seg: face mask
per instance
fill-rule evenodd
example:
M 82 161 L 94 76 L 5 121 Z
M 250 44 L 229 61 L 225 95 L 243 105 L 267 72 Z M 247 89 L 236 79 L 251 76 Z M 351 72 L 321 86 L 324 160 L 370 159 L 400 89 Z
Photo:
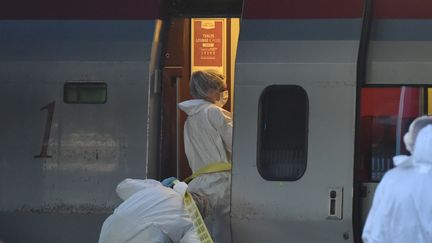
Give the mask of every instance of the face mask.
M 229 94 L 227 90 L 220 93 L 220 99 L 216 101 L 215 100 L 215 105 L 220 106 L 218 107 L 222 107 L 227 103 L 229 96 Z

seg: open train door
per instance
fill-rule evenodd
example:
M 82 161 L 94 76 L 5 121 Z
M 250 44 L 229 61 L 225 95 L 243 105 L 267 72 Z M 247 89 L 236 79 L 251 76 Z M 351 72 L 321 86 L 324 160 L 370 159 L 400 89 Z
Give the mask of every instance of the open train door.
M 353 242 L 352 209 L 356 97 L 356 65 L 362 18 L 363 1 L 322 1 L 308 0 L 272 1 L 246 0 L 242 19 L 237 56 L 235 89 L 232 188 L 232 206 L 231 213 L 233 242 Z
M 376 187 L 387 171 L 393 167 L 392 156 L 402 154 L 409 155 L 404 145 L 403 137 L 412 121 L 416 118 L 423 115 L 432 115 L 432 37 L 429 31 L 432 27 L 432 13 L 424 9 L 432 9 L 432 3 L 428 1 L 414 0 L 399 0 L 395 1 L 385 0 L 383 1 L 371 1 L 371 13 L 369 19 L 370 36 L 362 41 L 364 46 L 369 46 L 364 50 L 363 59 L 364 67 L 362 76 L 364 77 L 359 84 L 359 104 L 357 116 L 358 125 L 357 136 L 357 147 L 355 164 L 354 211 L 354 224 L 359 242 L 363 226 L 371 206 Z
M 159 4 L 157 0 L 103 1 L 74 1 L 37 0 L 33 1 L 3 1 L 0 10 L 0 107 L 1 112 L 0 127 L 0 242 L 97 242 L 102 224 L 106 218 L 121 201 L 115 193 L 116 185 L 125 178 L 143 178 L 155 175 L 154 168 L 146 165 L 147 131 L 147 121 L 157 116 L 148 116 L 148 103 L 157 101 L 157 91 L 153 82 L 158 61 L 152 53 L 159 51 L 159 23 L 158 19 Z
M 178 109 L 178 103 L 191 99 L 189 83 L 191 73 L 200 70 L 214 70 L 224 76 L 230 96 L 224 108 L 231 111 L 233 102 L 234 67 L 239 28 L 239 18 L 242 6 L 242 0 L 182 0 L 180 1 L 167 1 L 168 15 L 166 19 L 167 27 L 164 49 L 162 54 L 163 66 L 161 70 L 160 91 L 161 105 L 160 109 L 161 115 L 161 126 L 159 140 L 149 139 L 149 143 L 159 147 L 158 153 L 160 154 L 158 175 L 162 179 L 170 176 L 174 176 L 183 180 L 192 174 L 185 154 L 183 129 L 188 114 Z

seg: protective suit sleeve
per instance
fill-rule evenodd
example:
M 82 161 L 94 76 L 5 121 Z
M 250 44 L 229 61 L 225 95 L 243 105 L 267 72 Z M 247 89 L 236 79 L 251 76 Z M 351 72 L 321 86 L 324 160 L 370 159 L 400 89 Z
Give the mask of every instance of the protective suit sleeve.
M 232 151 L 232 131 L 233 125 L 232 118 L 231 114 L 227 111 L 223 112 L 222 109 L 215 106 L 213 106 L 208 108 L 208 117 L 211 124 L 217 131 L 220 135 L 222 139 L 225 146 L 225 148 L 230 154 Z
M 387 217 L 388 213 L 388 206 L 385 199 L 387 198 L 386 191 L 386 181 L 384 176 L 381 182 L 378 186 L 375 192 L 371 208 L 368 215 L 365 225 L 363 229 L 362 238 L 364 243 L 371 243 L 386 242 L 386 236 L 389 222 Z

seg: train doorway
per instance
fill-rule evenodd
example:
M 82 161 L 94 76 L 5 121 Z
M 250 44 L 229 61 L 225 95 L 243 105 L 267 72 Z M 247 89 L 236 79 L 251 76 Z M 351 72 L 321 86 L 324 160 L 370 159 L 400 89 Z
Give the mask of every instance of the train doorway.
M 191 173 L 184 149 L 183 134 L 183 128 L 187 115 L 176 107 L 178 103 L 192 98 L 189 92 L 189 78 L 194 71 L 211 69 L 216 71 L 224 76 L 230 96 L 228 101 L 224 108 L 232 112 L 234 92 L 235 61 L 240 25 L 240 18 L 212 17 L 200 16 L 199 18 L 179 17 L 170 19 L 163 56 L 164 65 L 162 69 L 161 92 L 161 114 L 160 147 L 159 177 L 164 178 L 172 176 L 182 179 L 188 177 Z

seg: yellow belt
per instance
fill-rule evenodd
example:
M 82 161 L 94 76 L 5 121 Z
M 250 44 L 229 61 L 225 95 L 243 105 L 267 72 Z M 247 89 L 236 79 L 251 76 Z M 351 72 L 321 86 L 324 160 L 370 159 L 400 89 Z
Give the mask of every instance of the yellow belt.
M 215 173 L 217 172 L 230 171 L 232 166 L 231 163 L 223 162 L 216 162 L 207 165 L 199 169 L 194 173 L 190 176 L 184 180 L 187 184 L 189 182 L 193 179 L 203 174 Z

